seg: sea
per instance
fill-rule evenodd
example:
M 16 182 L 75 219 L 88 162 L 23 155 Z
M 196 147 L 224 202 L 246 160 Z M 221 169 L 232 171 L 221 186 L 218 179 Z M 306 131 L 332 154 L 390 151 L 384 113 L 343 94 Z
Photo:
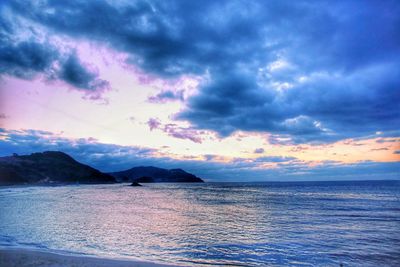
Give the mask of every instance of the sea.
M 248 183 L 146 184 L 141 187 L 131 187 L 126 184 L 98 185 L 28 186 L 0 187 L 0 247 L 25 248 L 76 255 L 85 255 L 121 259 L 131 259 L 188 266 L 400 266 L 400 181 L 359 181 L 355 182 L 282 182 Z

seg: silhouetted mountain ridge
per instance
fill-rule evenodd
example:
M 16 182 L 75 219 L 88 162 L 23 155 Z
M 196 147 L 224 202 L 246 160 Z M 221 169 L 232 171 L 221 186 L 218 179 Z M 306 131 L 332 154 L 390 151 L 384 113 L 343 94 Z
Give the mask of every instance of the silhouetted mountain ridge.
M 123 171 L 108 173 L 115 177 L 117 181 L 135 182 L 142 183 L 169 182 L 175 183 L 184 182 L 204 182 L 203 180 L 196 176 L 181 169 L 165 169 L 152 166 L 141 166 L 137 167 L 134 167 L 130 169 Z
M 103 173 L 98 170 L 74 160 L 72 157 L 62 152 L 56 151 L 45 151 L 45 152 L 19 156 L 15 154 L 12 156 L 4 157 L 0 157 L 0 185 L 25 184 L 23 183 L 34 184 L 74 183 L 94 184 L 92 183 L 116 183 L 115 178 L 109 174 Z

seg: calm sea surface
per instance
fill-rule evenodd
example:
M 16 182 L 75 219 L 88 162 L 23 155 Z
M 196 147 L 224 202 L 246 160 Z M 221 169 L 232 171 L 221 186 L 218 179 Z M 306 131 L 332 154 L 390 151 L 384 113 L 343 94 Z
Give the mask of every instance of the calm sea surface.
M 110 185 L 85 185 L 50 187 L 0 187 L 0 246 L 21 246 L 53 251 L 60 251 L 119 258 L 131 258 L 151 261 L 193 266 L 207 266 L 211 265 L 234 266 L 339 266 L 341 262 L 345 266 L 400 266 L 400 182 L 383 182 L 276 183 L 216 183 L 194 184 L 147 184 L 142 187 L 130 187 L 122 184 Z

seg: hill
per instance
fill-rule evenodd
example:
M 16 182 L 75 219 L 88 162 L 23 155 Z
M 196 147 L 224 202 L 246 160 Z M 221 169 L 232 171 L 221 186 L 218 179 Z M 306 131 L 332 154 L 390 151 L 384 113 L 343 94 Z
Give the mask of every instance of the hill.
M 108 174 L 103 173 L 91 167 L 78 162 L 68 155 L 62 152 L 54 151 L 48 151 L 41 153 L 34 153 L 30 155 L 24 155 L 20 156 L 15 154 L 13 156 L 5 157 L 0 157 L 0 185 L 27 184 L 46 184 L 69 183 L 82 183 L 86 184 L 103 183 L 112 183 L 116 182 L 114 177 Z
M 181 169 L 167 169 L 159 168 L 151 166 L 139 166 L 141 167 L 136 167 L 123 171 L 108 173 L 113 176 L 114 176 L 117 181 L 135 182 L 142 183 L 167 182 L 175 183 L 184 182 L 203 182 L 203 180 Z

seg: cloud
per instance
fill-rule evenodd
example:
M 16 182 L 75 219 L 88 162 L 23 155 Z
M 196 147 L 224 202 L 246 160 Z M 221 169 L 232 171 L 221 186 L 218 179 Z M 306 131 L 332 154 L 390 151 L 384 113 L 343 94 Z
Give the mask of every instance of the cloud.
M 205 154 L 207 155 L 203 155 L 203 156 L 206 161 L 210 161 L 215 159 L 217 156 L 215 155 L 209 154 Z
M 400 154 L 400 150 L 396 150 L 395 152 L 394 150 L 394 154 Z
M 158 119 L 152 118 L 150 118 L 147 123 L 147 126 L 148 124 L 150 130 L 153 131 L 151 130 L 158 129 L 160 127 L 161 123 Z
M 232 56 L 238 58 L 246 54 L 251 48 L 240 47 L 240 43 L 236 45 L 237 40 L 243 41 L 249 37 L 257 37 L 258 33 L 251 24 L 255 22 L 246 12 L 242 12 L 240 4 L 230 4 L 226 2 L 221 5 L 208 1 L 197 3 L 174 1 L 167 3 L 160 1 L 138 1 L 128 4 L 113 4 L 108 1 L 83 2 L 79 1 L 57 2 L 49 1 L 28 3 L 16 0 L 10 5 L 14 12 L 20 15 L 55 31 L 78 38 L 86 38 L 101 42 L 106 42 L 118 50 L 131 53 L 130 61 L 147 71 L 165 76 L 172 76 L 187 73 L 204 73 L 204 65 L 214 65 L 218 62 L 226 65 L 232 62 Z M 226 24 L 219 27 L 216 23 L 220 20 L 220 12 L 224 12 L 224 8 L 229 8 L 235 13 L 231 13 Z M 257 10 L 255 5 L 249 12 L 253 13 Z M 223 49 L 224 45 L 228 45 L 227 49 Z M 238 24 L 237 19 L 242 20 Z M 204 17 L 205 12 L 209 15 Z
M 40 74 L 44 76 L 47 80 L 60 80 L 65 82 L 74 88 L 82 91 L 93 99 L 98 99 L 103 91 L 109 88 L 108 82 L 99 78 L 97 73 L 91 70 L 81 62 L 75 52 L 71 49 L 60 47 L 48 40 L 41 40 L 40 36 L 32 35 L 30 32 L 28 38 L 20 37 L 23 26 L 17 20 L 14 25 L 5 14 L 6 12 L 4 6 L 0 6 L 0 25 L 4 26 L 0 31 L 0 75 L 8 75 L 30 80 L 35 78 Z
M 400 65 L 390 65 L 376 66 L 356 71 L 350 75 L 337 76 L 325 75 L 321 77 L 312 77 L 306 82 L 293 83 L 293 87 L 282 92 L 266 87 L 259 86 L 248 76 L 233 74 L 213 79 L 211 83 L 203 87 L 201 92 L 189 99 L 186 109 L 179 113 L 177 118 L 191 121 L 197 127 L 203 129 L 211 129 L 218 132 L 223 136 L 229 135 L 236 130 L 258 131 L 271 133 L 280 138 L 288 137 L 292 143 L 306 143 L 314 141 L 329 142 L 350 138 L 375 134 L 378 130 L 386 132 L 395 131 L 399 123 L 400 113 L 397 104 L 400 100 L 400 91 L 395 89 L 400 87 L 400 82 L 396 77 L 400 75 Z
M 375 149 L 371 149 L 371 151 L 385 151 L 390 149 L 388 148 L 373 148 Z
M 218 156 L 212 155 L 205 156 L 209 160 L 175 159 L 160 155 L 156 149 L 134 146 L 125 146 L 101 143 L 92 138 L 82 139 L 68 139 L 47 131 L 27 130 L 6 130 L 0 128 L 0 156 L 7 156 L 13 153 L 26 154 L 48 150 L 58 150 L 69 154 L 79 161 L 104 171 L 115 171 L 124 170 L 136 166 L 158 166 L 164 168 L 182 168 L 210 181 L 262 181 L 337 180 L 386 179 L 400 179 L 399 172 L 400 162 L 362 162 L 349 164 L 327 161 L 315 166 L 311 166 L 305 162 L 299 161 L 292 157 L 271 156 L 258 158 L 254 160 L 238 158 L 228 162 L 213 161 Z M 260 168 L 260 164 L 269 163 L 267 162 L 279 164 L 274 168 Z
M 9 43 L 2 37 L 2 44 L 0 44 L 0 74 L 6 74 L 25 79 L 31 79 L 39 72 L 50 72 L 54 62 L 58 56 L 57 52 L 51 45 L 44 43 L 40 43 L 33 41 L 25 41 L 15 44 Z
M 162 124 L 158 119 L 154 118 L 150 118 L 147 123 L 151 131 L 157 129 L 161 130 L 162 131 L 172 137 L 180 139 L 184 139 L 189 140 L 196 143 L 201 143 L 203 138 L 199 137 L 205 132 L 200 131 L 190 128 L 181 127 L 175 124 Z
M 298 159 L 294 157 L 282 156 L 263 156 L 265 157 L 260 157 L 256 158 L 255 162 L 260 162 L 267 163 L 265 162 L 275 163 L 288 162 L 293 161 Z
M 98 78 L 98 74 L 92 71 L 89 71 L 88 68 L 83 65 L 75 53 L 72 53 L 63 63 L 58 77 L 76 88 L 85 90 L 89 94 L 91 95 L 93 99 L 99 99 L 103 91 L 109 89 L 110 84 L 106 81 Z
M 162 130 L 170 136 L 181 139 L 186 139 L 196 143 L 202 143 L 202 138 L 199 136 L 203 133 L 192 128 L 188 128 L 180 127 L 175 124 L 166 124 Z
M 261 154 L 265 152 L 266 151 L 262 148 L 256 148 L 254 151 L 254 153 L 259 154 Z
M 164 103 L 168 101 L 178 101 L 176 100 L 183 101 L 184 99 L 184 91 L 182 90 L 175 91 L 171 90 L 164 90 L 154 96 L 150 96 L 148 99 L 149 102 L 156 103 Z
M 286 1 L 171 1 L 140 1 L 115 3 L 108 1 L 36 1 L 30 2 L 15 0 L 7 4 L 10 12 L 45 29 L 50 33 L 101 43 L 128 54 L 128 63 L 140 67 L 143 71 L 167 79 L 185 75 L 196 75 L 204 77 L 197 93 L 185 99 L 185 106 L 174 118 L 188 121 L 197 129 L 213 130 L 223 136 L 228 136 L 238 130 L 245 131 L 269 132 L 275 142 L 297 143 L 330 142 L 350 138 L 359 138 L 381 132 L 398 132 L 400 91 L 400 52 L 398 28 L 400 5 L 398 1 L 366 1 L 362 3 L 345 1 L 328 2 Z M 180 97 L 165 90 L 154 97 L 153 101 L 163 101 Z M 88 87 L 88 81 L 75 79 L 69 82 Z M 43 65 L 48 64 L 44 54 Z
M 73 52 L 69 55 L 61 55 L 55 46 L 48 43 L 40 43 L 33 40 L 29 41 L 25 41 L 15 44 L 5 42 L 0 45 L 0 76 L 5 74 L 28 80 L 33 79 L 40 73 L 49 80 L 60 80 L 65 82 L 74 88 L 82 91 L 88 95 L 93 99 L 98 99 L 103 92 L 109 88 L 109 82 L 98 78 L 98 74 L 91 71 L 79 61 L 78 57 Z M 68 59 L 64 60 L 65 56 Z
M 379 139 L 375 141 L 378 143 L 387 143 L 400 142 L 400 140 L 394 139 Z

